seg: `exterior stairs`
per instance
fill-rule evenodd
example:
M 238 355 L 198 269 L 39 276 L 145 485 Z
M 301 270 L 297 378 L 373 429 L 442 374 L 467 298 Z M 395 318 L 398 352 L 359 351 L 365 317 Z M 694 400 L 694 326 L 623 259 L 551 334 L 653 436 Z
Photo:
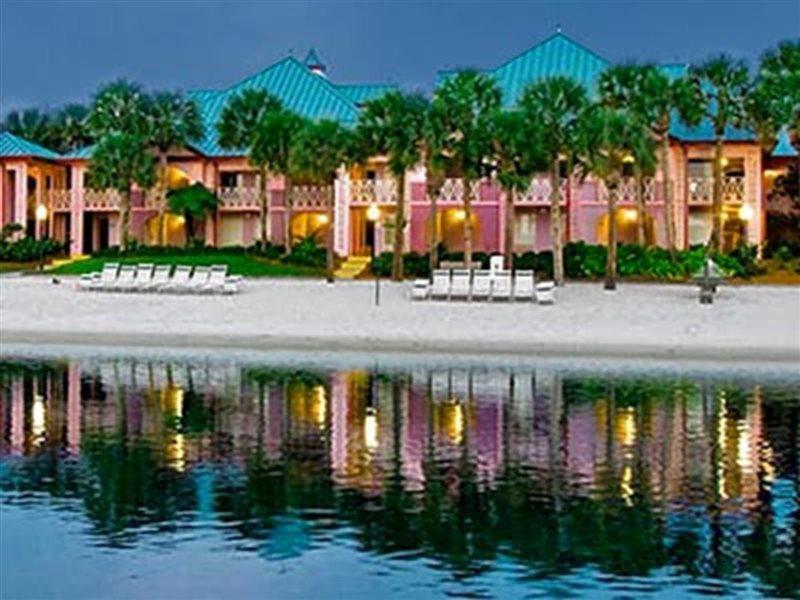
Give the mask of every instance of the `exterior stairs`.
M 52 260 L 47 266 L 46 264 L 45 270 L 55 269 L 64 265 L 79 261 L 88 259 L 90 257 L 87 255 L 73 255 L 68 258 L 56 259 Z
M 336 272 L 334 274 L 336 279 L 356 279 L 366 270 L 367 270 L 371 262 L 371 258 L 368 256 L 349 256 Z

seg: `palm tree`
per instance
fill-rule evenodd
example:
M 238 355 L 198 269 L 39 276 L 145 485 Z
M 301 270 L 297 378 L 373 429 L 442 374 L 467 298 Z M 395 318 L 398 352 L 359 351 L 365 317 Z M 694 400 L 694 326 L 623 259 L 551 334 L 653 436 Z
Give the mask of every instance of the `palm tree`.
M 183 147 L 202 138 L 203 134 L 203 127 L 199 110 L 196 103 L 192 100 L 184 98 L 181 94 L 170 92 L 160 92 L 153 95 L 149 107 L 148 116 L 151 122 L 151 142 L 157 151 L 159 167 L 159 230 L 158 241 L 159 245 L 165 245 L 166 229 L 164 214 L 166 206 L 168 163 L 168 153 L 171 148 Z
M 403 278 L 403 256 L 405 249 L 405 229 L 407 224 L 405 213 L 405 172 L 421 162 L 424 143 L 425 123 L 428 105 L 424 97 L 420 95 L 409 95 L 398 91 L 392 92 L 367 103 L 360 114 L 356 135 L 363 144 L 367 155 L 381 154 L 388 156 L 388 166 L 397 184 L 398 194 L 395 214 L 392 274 L 392 279 L 400 282 Z
M 195 221 L 202 219 L 217 208 L 219 201 L 216 195 L 199 182 L 192 185 L 170 191 L 167 195 L 167 202 L 171 213 L 183 215 L 186 235 L 186 246 L 192 246 L 195 239 Z
M 91 135 L 98 140 L 105 134 L 123 132 L 147 140 L 150 136 L 150 121 L 147 117 L 150 99 L 139 85 L 121 78 L 100 88 L 96 94 L 87 121 L 88 127 Z
M 246 150 L 250 163 L 259 170 L 259 219 L 261 231 L 260 236 L 262 245 L 267 245 L 269 238 L 268 214 L 269 204 L 267 194 L 267 188 L 269 173 L 269 165 L 260 145 L 264 143 L 265 135 L 259 132 L 263 125 L 263 118 L 267 113 L 282 110 L 281 101 L 265 91 L 257 89 L 247 89 L 229 99 L 222 111 L 217 127 L 220 146 L 225 149 L 236 150 Z
M 608 290 L 616 289 L 617 239 L 616 214 L 616 203 L 624 165 L 634 150 L 643 155 L 647 153 L 655 154 L 655 145 L 646 125 L 640 121 L 629 111 L 613 109 L 598 103 L 583 113 L 580 123 L 578 134 L 578 143 L 584 174 L 592 174 L 603 183 L 607 191 L 607 250 L 606 273 L 604 287 Z
M 770 49 L 762 57 L 754 88 L 749 100 L 748 107 L 750 121 L 756 128 L 762 139 L 772 145 L 781 127 L 786 127 L 794 145 L 800 144 L 800 41 L 784 41 L 774 49 Z
M 442 144 L 437 150 L 448 166 L 448 170 L 458 173 L 462 179 L 463 187 L 462 198 L 464 214 L 464 264 L 471 265 L 473 246 L 472 191 L 472 183 L 484 175 L 488 169 L 487 158 L 491 153 L 491 140 L 489 122 L 493 113 L 501 106 L 501 91 L 492 79 L 475 71 L 466 70 L 444 81 L 435 91 L 430 110 L 430 127 Z
M 88 126 L 89 107 L 76 103 L 72 103 L 63 107 L 55 113 L 53 118 L 54 138 L 57 139 L 55 149 L 60 152 L 70 152 L 89 145 L 94 141 Z
M 130 200 L 131 188 L 134 183 L 145 190 L 155 183 L 155 163 L 146 138 L 125 132 L 110 132 L 102 137 L 93 151 L 88 172 L 88 184 L 91 189 L 115 189 L 120 195 L 120 220 L 119 231 L 120 247 L 124 252 L 129 245 L 130 231 Z
M 704 101 L 700 87 L 693 78 L 683 77 L 671 78 L 654 65 L 637 65 L 633 64 L 611 67 L 601 75 L 599 82 L 600 95 L 604 103 L 613 108 L 624 108 L 632 111 L 638 119 L 646 123 L 659 143 L 660 152 L 659 160 L 663 176 L 663 193 L 665 209 L 665 224 L 666 244 L 673 259 L 675 255 L 676 240 L 674 200 L 669 161 L 669 133 L 675 113 L 686 125 L 697 126 L 704 115 Z M 635 161 L 634 167 L 637 178 L 637 209 L 639 213 L 637 236 L 640 244 L 644 243 L 644 208 L 641 177 L 646 171 L 654 169 L 655 165 L 640 165 Z
M 46 114 L 37 109 L 27 109 L 21 112 L 17 111 L 10 111 L 2 123 L 0 130 L 5 131 L 46 147 L 50 147 L 52 140 L 51 118 Z
M 333 186 L 339 169 L 348 159 L 352 141 L 349 132 L 336 121 L 324 119 L 317 122 L 308 122 L 295 137 L 290 152 L 290 167 L 292 172 L 318 185 Z M 334 209 L 334 194 L 331 188 L 327 203 L 326 262 L 326 278 L 329 283 L 333 283 L 335 266 L 334 241 L 335 216 Z
M 743 61 L 735 60 L 725 55 L 720 55 L 693 69 L 692 74 L 701 84 L 706 100 L 706 115 L 713 124 L 715 143 L 713 167 L 713 183 L 712 212 L 713 226 L 708 245 L 711 250 L 722 251 L 722 225 L 723 145 L 727 129 L 732 126 L 737 127 L 746 124 L 746 106 L 750 84 L 748 70 Z
M 491 157 L 497 174 L 497 178 L 504 192 L 506 205 L 505 216 L 505 245 L 504 252 L 508 269 L 512 269 L 513 264 L 515 208 L 516 194 L 525 191 L 529 187 L 532 176 L 537 172 L 548 167 L 542 143 L 542 132 L 536 122 L 529 121 L 521 110 L 509 111 L 498 111 L 492 116 L 491 126 L 493 151 Z
M 538 123 L 547 134 L 543 137 L 543 150 L 548 160 L 551 191 L 551 232 L 553 251 L 553 265 L 554 279 L 557 285 L 564 285 L 563 242 L 561 211 L 560 172 L 560 161 L 566 157 L 568 165 L 573 162 L 577 148 L 579 125 L 588 102 L 585 90 L 580 84 L 566 77 L 554 77 L 534 83 L 525 90 L 519 102 L 520 108 L 530 122 Z

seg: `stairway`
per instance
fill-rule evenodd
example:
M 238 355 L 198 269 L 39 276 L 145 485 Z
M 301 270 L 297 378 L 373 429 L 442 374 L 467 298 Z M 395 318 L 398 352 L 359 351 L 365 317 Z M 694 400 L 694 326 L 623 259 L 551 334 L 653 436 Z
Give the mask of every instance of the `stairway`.
M 54 269 L 64 265 L 79 261 L 88 259 L 90 257 L 87 255 L 73 255 L 68 258 L 58 259 L 52 260 L 44 269 L 49 270 Z
M 368 256 L 349 256 L 335 273 L 335 278 L 340 279 L 357 279 L 369 266 L 372 259 Z

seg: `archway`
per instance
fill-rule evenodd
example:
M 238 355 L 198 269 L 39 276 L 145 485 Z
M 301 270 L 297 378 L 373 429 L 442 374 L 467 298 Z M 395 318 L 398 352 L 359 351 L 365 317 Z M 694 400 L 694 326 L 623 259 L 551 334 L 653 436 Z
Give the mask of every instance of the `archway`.
M 615 217 L 617 229 L 617 237 L 618 243 L 631 244 L 637 243 L 637 230 L 639 215 L 637 210 L 632 208 L 621 208 L 616 211 Z M 596 230 L 597 239 L 597 243 L 604 245 L 607 243 L 608 235 L 608 215 L 605 214 L 598 218 Z M 655 221 L 650 214 L 643 215 L 644 221 L 645 243 L 647 246 L 655 244 Z
M 183 216 L 170 213 L 165 213 L 163 217 L 163 222 L 159 215 L 152 216 L 146 222 L 145 227 L 147 244 L 154 245 L 160 243 L 160 231 L 163 231 L 164 246 L 184 246 L 186 243 L 185 222 Z
M 445 246 L 448 252 L 462 252 L 464 249 L 464 231 L 466 215 L 465 211 L 460 208 L 449 208 L 439 213 L 439 226 L 440 234 L 439 239 Z M 482 236 L 480 220 L 474 212 L 471 216 L 473 235 L 472 234 L 473 246 L 473 250 L 478 252 L 482 247 Z

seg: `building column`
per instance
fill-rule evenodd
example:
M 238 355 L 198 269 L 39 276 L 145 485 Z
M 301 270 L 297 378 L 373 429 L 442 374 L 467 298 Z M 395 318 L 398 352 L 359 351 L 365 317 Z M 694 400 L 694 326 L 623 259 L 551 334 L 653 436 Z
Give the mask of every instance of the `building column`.
M 22 227 L 23 236 L 27 225 L 27 164 L 21 163 L 16 169 L 16 174 L 15 207 L 14 216 L 17 223 Z
M 502 254 L 505 254 L 506 242 L 506 210 L 507 192 L 501 188 L 498 195 L 499 203 L 497 207 L 498 223 L 498 247 L 497 251 Z M 513 255 L 510 257 L 506 257 L 506 268 L 511 269 L 513 268 Z
M 349 209 L 350 195 L 350 189 L 349 174 L 345 168 L 341 167 L 338 172 L 337 177 L 334 183 L 334 253 L 343 256 L 347 256 L 350 252 L 350 213 Z
M 70 166 L 71 172 L 70 209 L 71 218 L 70 231 L 70 255 L 80 255 L 84 253 L 83 242 L 83 222 L 85 206 L 85 197 L 83 183 L 83 170 L 75 165 Z
M 37 172 L 36 179 L 35 206 L 34 211 L 38 210 L 39 205 L 43 204 L 43 181 L 41 165 Z M 45 227 L 44 223 L 40 222 L 35 211 L 34 213 L 36 238 L 41 239 L 44 237 Z

